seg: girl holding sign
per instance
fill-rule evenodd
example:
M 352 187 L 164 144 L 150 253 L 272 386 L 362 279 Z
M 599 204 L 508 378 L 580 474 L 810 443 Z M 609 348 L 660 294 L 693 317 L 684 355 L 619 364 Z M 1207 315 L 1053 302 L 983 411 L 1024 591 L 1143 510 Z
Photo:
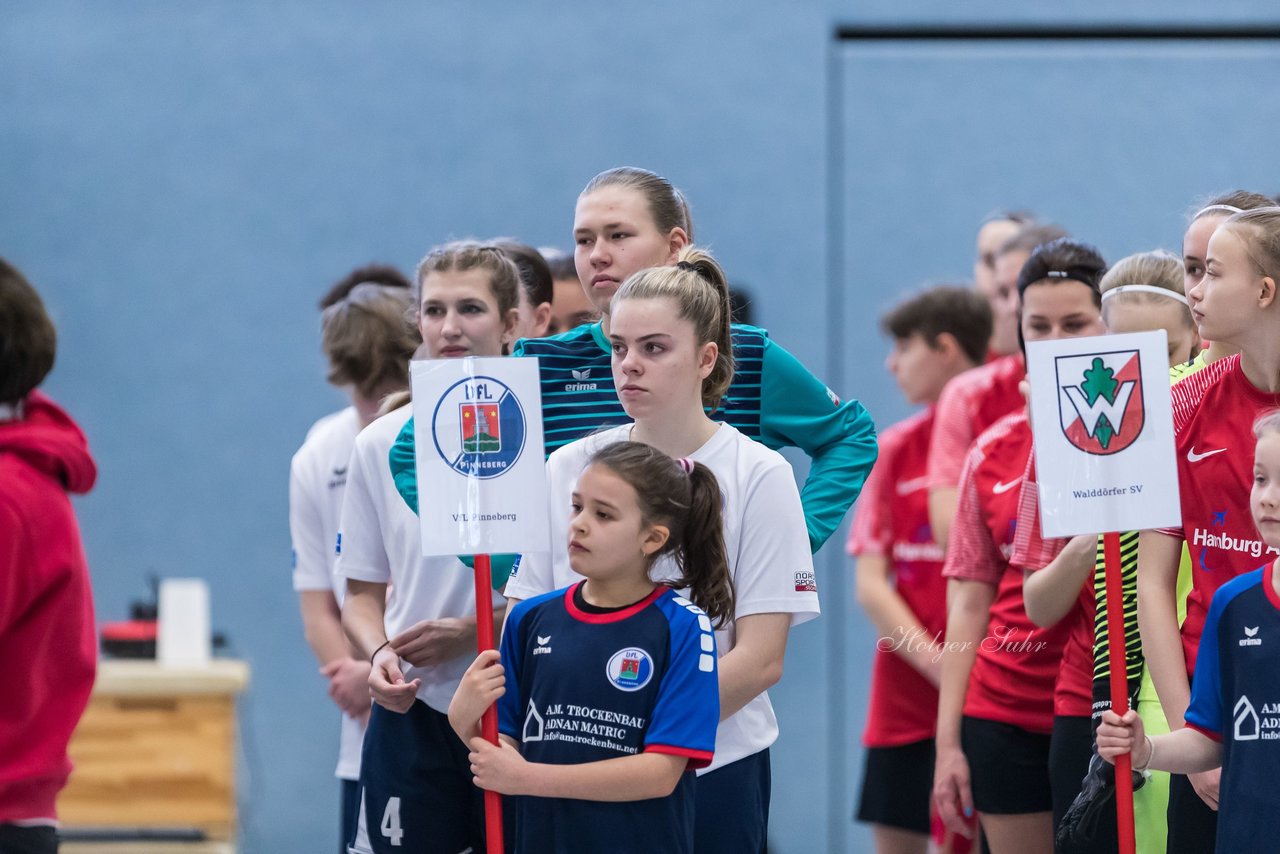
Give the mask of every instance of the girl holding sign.
M 1199 350 L 1199 332 L 1187 304 L 1176 297 L 1187 294 L 1203 277 L 1208 241 L 1214 230 L 1236 211 L 1273 205 L 1272 200 L 1255 192 L 1235 191 L 1206 200 L 1190 218 L 1184 237 L 1182 262 L 1161 253 L 1141 253 L 1119 262 L 1104 278 L 1104 319 L 1111 333 L 1165 327 L 1170 345 L 1170 382 L 1176 382 L 1235 350 L 1221 341 L 1211 343 L 1208 349 Z M 1138 540 L 1137 531 L 1120 534 L 1120 571 L 1126 635 L 1126 669 L 1131 692 L 1138 691 L 1134 704 L 1150 733 L 1169 731 L 1143 655 L 1136 608 Z M 1096 552 L 1091 555 L 1087 540 L 1072 546 L 1056 561 L 1066 575 L 1077 577 L 1092 565 L 1098 617 L 1095 621 L 1093 675 L 1093 722 L 1110 703 L 1110 652 L 1107 634 L 1106 579 L 1103 538 L 1097 537 Z M 1134 799 L 1136 840 L 1139 852 L 1165 852 L 1167 831 L 1168 774 L 1151 773 Z M 1108 785 L 1094 763 L 1083 794 L 1071 811 L 1083 816 L 1101 808 L 1101 822 L 1095 825 L 1094 838 L 1102 838 L 1108 831 L 1104 825 L 1114 813 Z M 1185 614 L 1185 601 L 1191 585 L 1191 567 L 1184 547 L 1176 587 L 1179 623 Z M 1066 590 L 1049 580 L 1058 570 L 1052 566 L 1037 578 L 1037 583 Z M 1037 594 L 1029 584 L 1027 594 L 1029 614 L 1035 610 Z M 1188 333 L 1194 334 L 1192 356 L 1187 360 Z M 1042 618 L 1052 621 L 1054 612 L 1048 604 Z M 1065 567 L 1073 552 L 1078 558 L 1072 570 Z M 1154 290 L 1133 289 L 1132 284 L 1150 285 Z
M 1024 599 L 1028 616 L 1040 627 L 1069 626 L 1070 636 L 1055 689 L 1055 711 L 1053 744 L 1054 816 L 1057 827 L 1081 789 L 1081 781 L 1090 762 L 1092 738 L 1091 719 L 1100 699 L 1110 699 L 1110 689 L 1102 662 L 1103 675 L 1098 678 L 1094 652 L 1097 637 L 1106 637 L 1106 621 L 1096 616 L 1105 612 L 1105 573 L 1099 577 L 1097 589 L 1086 583 L 1093 578 L 1099 538 L 1092 534 L 1066 539 L 1042 539 L 1034 463 L 1024 483 L 1012 562 L 1025 571 Z M 1108 334 L 1115 334 L 1164 329 L 1168 338 L 1168 357 L 1171 365 L 1183 363 L 1198 349 L 1199 338 L 1182 290 L 1182 264 L 1175 255 L 1159 251 L 1136 254 L 1121 260 L 1101 278 L 1102 312 Z M 1072 841 L 1093 851 L 1116 850 L 1117 829 L 1110 800 L 1094 822 L 1081 821 L 1079 814 L 1092 813 L 1097 785 L 1085 787 L 1091 793 L 1074 806 L 1068 834 L 1060 842 Z M 1078 838 L 1091 831 L 1091 839 Z
M 1171 733 L 1147 737 L 1140 717 L 1131 710 L 1121 717 L 1107 710 L 1098 731 L 1099 752 L 1110 761 L 1120 754 L 1131 753 L 1135 769 L 1153 767 L 1183 773 L 1221 768 L 1222 779 L 1221 815 L 1214 849 L 1221 852 L 1274 850 L 1274 775 L 1280 760 L 1280 740 L 1275 740 L 1276 697 L 1280 695 L 1280 673 L 1273 652 L 1265 652 L 1265 642 L 1280 635 L 1280 575 L 1274 558 L 1259 568 L 1225 583 L 1214 594 L 1201 637 L 1190 704 L 1185 715 L 1186 726 Z M 1280 411 L 1260 417 L 1253 430 L 1256 440 L 1249 505 L 1254 526 L 1272 551 L 1280 551 Z
M 476 645 L 474 573 L 454 557 L 422 557 L 419 521 L 398 495 L 387 464 L 387 453 L 411 411 L 407 404 L 373 422 L 357 436 L 350 463 L 338 545 L 338 572 L 348 580 L 342 622 L 355 648 L 372 664 L 369 685 L 375 701 L 361 755 L 359 827 L 350 843 L 353 852 L 458 852 L 469 847 L 484 851 L 482 794 L 471 783 L 466 753 L 453 734 L 446 717 L 448 705 Z M 519 276 L 514 263 L 494 247 L 459 242 L 434 249 L 417 268 L 416 315 L 426 352 L 433 358 L 500 355 L 514 334 Z M 495 610 L 502 607 L 502 597 L 494 595 Z
M 965 463 L 955 522 L 943 572 L 949 578 L 946 644 L 940 683 L 934 799 L 940 815 L 955 832 L 967 833 L 962 816 L 978 812 L 993 854 L 1053 851 L 1053 788 L 1050 770 L 1051 735 L 1054 731 L 1055 683 L 1070 630 L 1066 623 L 1042 633 L 1027 617 L 1022 597 L 1023 573 L 1010 563 L 1023 481 L 1031 463 L 1031 432 L 1025 408 L 1000 420 L 980 436 Z M 1096 335 L 1102 332 L 1098 284 L 1106 265 L 1093 247 L 1065 238 L 1038 247 L 1020 271 L 1018 286 L 1021 302 L 1020 333 L 1024 342 Z
M 580 194 L 574 214 L 575 262 L 586 295 L 603 315 L 602 320 L 547 339 L 522 339 L 512 354 L 540 358 L 546 453 L 551 452 L 600 428 L 627 423 L 630 418 L 610 375 L 612 298 L 624 280 L 644 269 L 675 264 L 681 251 L 693 240 L 693 224 L 684 195 L 666 179 L 641 168 L 610 169 L 594 177 Z M 761 328 L 734 323 L 723 351 L 739 367 L 719 396 L 713 416 L 771 448 L 798 447 L 813 461 L 801 494 L 812 551 L 816 551 L 836 529 L 856 497 L 876 457 L 875 428 L 867 411 L 856 400 L 842 401 Z M 409 424 L 397 442 L 391 462 L 406 500 L 416 506 L 412 428 Z
M 1239 428 L 1280 403 L 1280 301 L 1276 297 L 1280 275 L 1280 208 L 1271 207 L 1234 213 L 1220 225 L 1209 239 L 1204 277 L 1187 294 L 1202 337 L 1238 349 L 1240 354 L 1218 360 L 1175 384 L 1173 391 L 1173 411 L 1182 511 L 1182 528 L 1146 531 L 1140 535 L 1138 580 L 1139 618 L 1146 661 L 1171 730 L 1183 728 L 1196 652 L 1212 595 L 1225 582 L 1256 567 L 1258 559 L 1270 550 L 1251 525 L 1247 501 L 1253 462 Z M 1219 771 L 1211 770 L 1170 779 L 1168 851 L 1209 851 L 1215 842 Z M 1193 578 L 1183 624 L 1178 626 L 1176 584 L 1180 554 L 1184 541 L 1190 557 Z
M 711 763 L 720 713 L 713 627 L 733 616 L 733 592 L 726 559 L 719 485 L 707 466 L 687 459 L 675 460 L 639 442 L 618 442 L 595 453 L 573 489 L 567 548 L 569 565 L 586 580 L 512 607 L 503 635 L 502 652 L 483 651 L 465 675 L 448 713 L 458 737 L 469 743 L 477 785 L 509 795 L 528 795 L 519 800 L 516 846 L 519 851 L 693 852 L 694 837 L 694 770 Z M 690 591 L 688 600 L 650 577 L 655 560 L 668 554 L 683 571 L 673 583 Z M 499 697 L 501 746 L 480 738 L 479 717 Z
M 729 296 L 722 270 L 706 252 L 685 247 L 674 266 L 642 270 L 623 283 L 611 302 L 610 340 L 613 376 L 623 406 L 635 422 L 607 429 L 567 445 L 551 455 L 548 466 L 552 543 L 563 542 L 569 533 L 573 487 L 594 453 L 625 440 L 646 442 L 669 456 L 701 462 L 714 473 L 724 494 L 724 533 L 735 601 L 731 617 L 718 633 L 720 720 L 712 765 L 700 770 L 696 788 L 696 851 L 757 852 L 764 850 L 770 794 L 769 747 L 778 736 L 778 726 L 766 690 L 780 679 L 789 628 L 819 615 L 819 605 L 803 511 L 790 465 L 778 454 L 705 414 L 719 403 L 733 376 L 729 324 Z M 507 596 L 525 600 L 580 581 L 565 553 L 553 552 L 550 559 L 529 555 L 508 584 Z M 678 580 L 681 570 L 665 556 L 654 566 L 654 579 Z

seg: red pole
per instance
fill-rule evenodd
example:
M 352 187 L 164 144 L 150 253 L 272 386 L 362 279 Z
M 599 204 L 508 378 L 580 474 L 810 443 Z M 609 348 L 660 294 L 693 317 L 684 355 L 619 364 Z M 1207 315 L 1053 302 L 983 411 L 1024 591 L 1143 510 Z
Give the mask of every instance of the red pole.
M 474 555 L 477 632 L 477 645 L 480 652 L 495 648 L 492 599 L 492 585 L 490 555 Z M 485 821 L 487 854 L 503 854 L 504 849 L 501 795 L 497 792 L 485 790 L 484 795 Z M 495 745 L 499 743 L 497 710 L 495 704 L 485 711 L 482 718 L 482 733 L 484 738 Z
M 1128 711 L 1127 654 L 1124 631 L 1124 614 L 1119 532 L 1104 533 L 1104 567 L 1105 571 L 1111 707 L 1116 714 L 1122 716 Z M 1135 839 L 1134 808 L 1130 753 L 1116 756 L 1115 766 L 1118 837 L 1120 854 L 1134 854 L 1136 848 Z

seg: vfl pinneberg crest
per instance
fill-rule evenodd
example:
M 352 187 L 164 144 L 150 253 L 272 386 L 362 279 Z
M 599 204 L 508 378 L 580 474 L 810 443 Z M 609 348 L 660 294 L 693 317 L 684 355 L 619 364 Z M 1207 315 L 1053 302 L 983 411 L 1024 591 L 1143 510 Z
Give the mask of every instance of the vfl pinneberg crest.
M 467 477 L 490 478 L 502 475 L 520 458 L 527 434 L 525 415 L 518 399 L 509 387 L 492 377 L 478 376 L 462 380 L 449 387 L 438 401 L 433 414 L 431 430 L 436 449 L 444 461 L 457 472 Z
M 1060 422 L 1064 435 L 1073 446 L 1089 454 L 1098 455 L 1115 454 L 1129 447 L 1141 434 L 1145 419 L 1143 399 L 1140 355 L 1138 349 L 1059 357 L 1055 359 Z
M 606 677 L 614 687 L 627 692 L 637 691 L 647 685 L 653 675 L 654 669 L 653 661 L 647 652 L 639 648 L 629 647 L 620 650 L 611 657 L 606 666 Z

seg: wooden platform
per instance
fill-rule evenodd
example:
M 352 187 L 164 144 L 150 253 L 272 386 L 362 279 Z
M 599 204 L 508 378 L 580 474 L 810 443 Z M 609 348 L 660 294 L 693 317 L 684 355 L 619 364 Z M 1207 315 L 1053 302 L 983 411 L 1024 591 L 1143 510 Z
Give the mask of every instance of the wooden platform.
M 65 843 L 62 850 L 79 854 L 121 851 L 185 854 L 230 852 L 236 829 L 236 736 L 235 699 L 248 686 L 249 667 L 242 661 L 216 660 L 206 668 L 164 668 L 152 661 L 102 661 L 89 706 L 68 748 L 75 768 L 58 801 L 59 818 L 64 827 L 198 827 L 211 840 L 223 843 L 221 847 L 207 843 Z

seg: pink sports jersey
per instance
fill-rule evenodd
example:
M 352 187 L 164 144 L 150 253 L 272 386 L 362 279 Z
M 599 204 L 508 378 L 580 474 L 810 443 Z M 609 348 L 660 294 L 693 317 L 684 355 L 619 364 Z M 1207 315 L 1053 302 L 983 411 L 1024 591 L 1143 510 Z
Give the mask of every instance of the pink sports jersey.
M 1162 532 L 1185 539 L 1192 565 L 1192 588 L 1187 601 L 1187 614 L 1181 631 L 1188 672 L 1192 672 L 1208 607 L 1217 588 L 1234 577 L 1257 568 L 1268 554 L 1274 557 L 1278 552 L 1261 541 L 1254 525 L 1249 504 L 1254 459 L 1251 426 L 1261 413 L 1280 407 L 1280 396 L 1258 390 L 1245 378 L 1238 355 L 1219 360 L 1177 382 L 1172 389 L 1173 411 L 1183 528 Z
M 946 385 L 939 400 L 928 460 L 928 488 L 956 487 L 966 456 L 977 437 L 1003 416 L 1023 408 L 1024 402 L 1018 385 L 1025 376 L 1025 366 L 1021 354 L 1002 357 L 956 376 Z
M 1082 584 L 1076 604 L 1054 625 L 1066 627 L 1068 635 L 1054 690 L 1054 715 L 1088 717 L 1092 712 L 1093 647 L 1096 606 L 1091 572 L 1086 583 Z M 1058 556 L 1068 543 L 1068 538 L 1045 538 L 1042 534 L 1034 449 L 1028 462 L 1019 503 L 1017 529 L 1010 563 L 1014 568 L 1033 572 L 1044 568 Z
M 1022 595 L 1022 571 L 1010 566 L 1021 486 L 1032 446 L 1032 435 L 1024 409 L 1019 409 L 996 422 L 980 437 L 966 458 L 960 484 L 959 501 L 943 572 L 944 577 L 985 582 L 997 586 L 986 635 L 980 642 L 965 698 L 964 715 L 1010 724 L 1032 732 L 1051 733 L 1054 713 L 1054 686 L 1069 629 L 1061 623 L 1046 631 L 1034 625 L 1026 615 Z
M 894 747 L 933 737 L 936 727 L 937 689 L 897 652 L 907 646 L 920 648 L 936 646 L 946 629 L 945 581 L 941 574 L 943 555 L 929 527 L 925 473 L 934 412 L 931 407 L 882 431 L 879 437 L 880 455 L 859 499 L 847 547 L 849 555 L 882 555 L 889 560 L 896 589 L 918 620 L 924 631 L 917 636 L 906 630 L 880 639 L 874 661 L 867 723 L 863 733 L 863 745 L 869 747 Z

